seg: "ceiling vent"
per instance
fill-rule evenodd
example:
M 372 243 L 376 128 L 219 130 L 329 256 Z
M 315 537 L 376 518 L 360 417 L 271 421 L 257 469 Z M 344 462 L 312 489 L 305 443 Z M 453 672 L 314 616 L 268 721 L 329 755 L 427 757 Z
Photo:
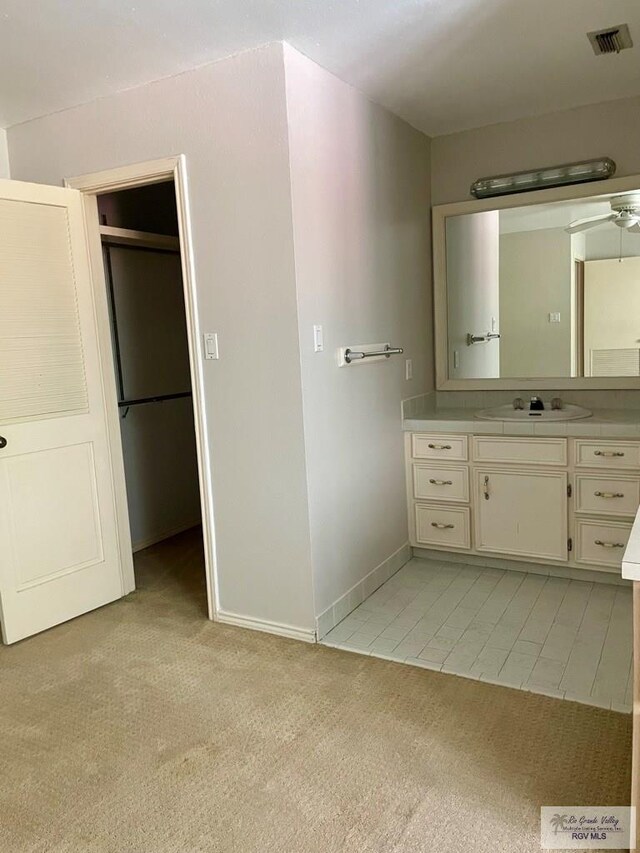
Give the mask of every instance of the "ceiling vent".
M 617 26 L 608 28 L 598 31 L 587 33 L 588 38 L 596 55 L 618 53 L 622 50 L 631 48 L 633 45 L 628 25 L 623 24 Z

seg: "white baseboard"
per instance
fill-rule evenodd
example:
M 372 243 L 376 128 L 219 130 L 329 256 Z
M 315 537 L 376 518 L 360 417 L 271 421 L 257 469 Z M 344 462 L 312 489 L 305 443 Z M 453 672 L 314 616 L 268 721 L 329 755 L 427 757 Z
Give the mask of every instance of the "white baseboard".
M 624 586 L 630 584 L 617 573 L 550 564 L 546 564 L 480 556 L 458 552 L 454 553 L 417 547 L 413 547 L 412 552 L 414 557 L 431 561 L 448 562 L 486 568 L 493 568 L 501 570 L 522 572 L 589 582 L 594 582 Z
M 309 643 L 316 643 L 316 635 L 314 630 L 276 623 L 266 620 L 257 619 L 237 614 L 219 610 L 215 615 L 214 621 L 248 629 L 272 634 Z
M 401 568 L 411 559 L 411 548 L 407 542 L 400 548 L 367 574 L 364 578 L 352 587 L 316 618 L 316 630 L 318 641 L 324 636 Z
M 199 517 L 197 520 L 193 520 L 178 526 L 174 528 L 153 534 L 143 539 L 132 542 L 132 549 L 133 553 L 144 549 L 164 540 L 198 526 L 202 523 Z

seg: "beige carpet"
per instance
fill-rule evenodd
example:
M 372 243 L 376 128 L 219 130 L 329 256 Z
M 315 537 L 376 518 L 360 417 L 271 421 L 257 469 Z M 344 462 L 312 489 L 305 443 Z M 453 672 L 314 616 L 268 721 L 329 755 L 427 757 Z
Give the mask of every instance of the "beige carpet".
M 1 680 L 0 707 L 0 852 L 9 853 L 40 851 L 171 853 L 199 851 L 237 851 L 241 853 L 361 853 L 389 851 L 509 851 L 539 851 L 538 812 L 539 805 L 618 804 L 628 801 L 631 721 L 623 715 L 318 646 L 313 646 L 205 622 L 198 541 L 190 533 L 142 553 L 136 562 L 140 590 L 124 600 L 0 652 Z

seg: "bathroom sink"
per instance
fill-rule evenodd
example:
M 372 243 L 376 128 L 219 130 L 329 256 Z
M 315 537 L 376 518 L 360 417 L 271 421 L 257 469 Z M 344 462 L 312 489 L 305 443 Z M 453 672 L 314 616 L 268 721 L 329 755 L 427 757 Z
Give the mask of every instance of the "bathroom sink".
M 477 412 L 475 417 L 481 419 L 507 421 L 536 421 L 551 422 L 566 421 L 587 418 L 592 416 L 592 412 L 580 406 L 571 404 L 564 404 L 561 409 L 546 408 L 542 411 L 531 411 L 527 408 L 520 410 L 514 409 L 512 403 L 488 409 Z

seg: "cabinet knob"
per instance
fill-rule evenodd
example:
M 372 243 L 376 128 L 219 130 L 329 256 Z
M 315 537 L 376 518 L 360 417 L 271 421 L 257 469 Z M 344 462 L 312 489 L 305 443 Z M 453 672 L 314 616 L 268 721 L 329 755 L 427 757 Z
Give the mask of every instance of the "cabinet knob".
M 595 491 L 593 495 L 597 497 L 608 498 L 624 498 L 624 493 L 609 492 Z
M 618 451 L 608 451 L 596 450 L 593 455 L 604 457 L 624 457 L 624 452 Z
M 7 440 L 4 436 L 0 436 L 0 449 L 1 449 L 7 446 Z
M 607 548 L 623 548 L 625 547 L 624 543 L 612 542 L 608 542 L 597 539 L 594 541 L 596 545 L 601 546 Z
M 429 480 L 430 484 L 439 485 L 445 485 L 449 486 L 454 484 L 451 480 L 443 480 L 431 479 Z
M 430 449 L 443 450 L 447 450 L 452 449 L 451 445 L 445 444 L 439 444 L 429 443 L 428 446 Z
M 452 529 L 454 528 L 454 524 L 450 523 L 441 523 L 433 522 L 432 521 L 431 526 L 438 529 Z

